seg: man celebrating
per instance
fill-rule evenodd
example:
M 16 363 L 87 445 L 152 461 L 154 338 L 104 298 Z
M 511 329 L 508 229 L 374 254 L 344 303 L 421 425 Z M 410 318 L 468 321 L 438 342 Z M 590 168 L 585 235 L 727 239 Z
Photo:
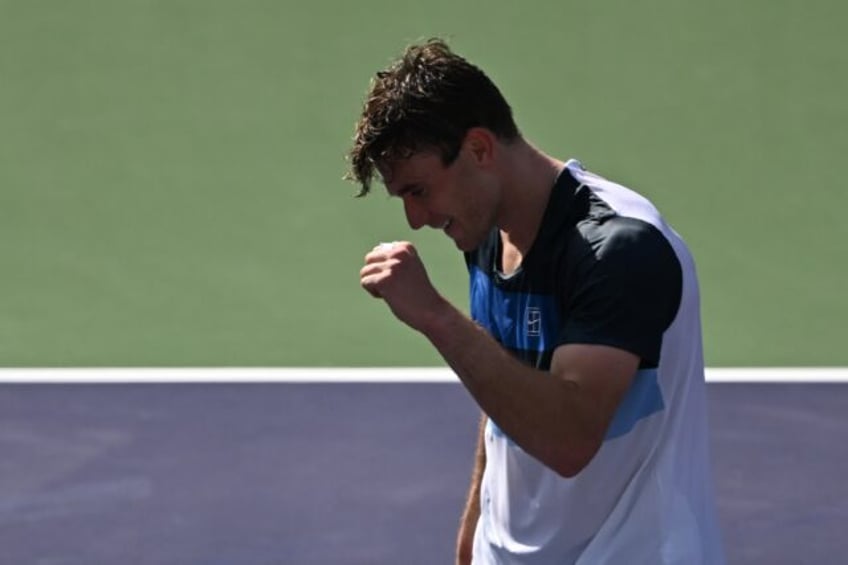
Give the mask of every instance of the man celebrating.
M 381 244 L 367 254 L 360 276 L 363 289 L 386 302 L 396 317 L 429 338 L 482 409 L 483 418 L 471 488 L 458 537 L 458 564 L 647 564 L 716 565 L 724 562 L 715 514 L 709 464 L 698 288 L 694 264 L 686 246 L 646 198 L 586 170 L 576 159 L 565 162 L 546 155 L 523 138 L 500 91 L 480 69 L 453 53 L 443 41 L 435 40 L 409 47 L 401 58 L 374 78 L 356 130 L 349 177 L 360 183 L 363 196 L 378 172 L 390 195 L 402 199 L 409 226 L 442 229 L 464 253 L 470 276 L 471 320 L 435 290 L 412 243 Z

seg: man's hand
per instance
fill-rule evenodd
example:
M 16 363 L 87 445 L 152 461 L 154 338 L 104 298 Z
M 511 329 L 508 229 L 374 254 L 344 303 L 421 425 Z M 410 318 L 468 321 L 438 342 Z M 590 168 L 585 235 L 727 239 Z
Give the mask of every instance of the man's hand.
M 396 317 L 416 330 L 423 331 L 430 321 L 436 317 L 441 309 L 448 305 L 431 284 L 425 269 L 413 245 L 408 242 L 381 243 L 365 256 L 365 265 L 360 272 L 360 282 L 362 287 L 376 298 L 383 298 Z

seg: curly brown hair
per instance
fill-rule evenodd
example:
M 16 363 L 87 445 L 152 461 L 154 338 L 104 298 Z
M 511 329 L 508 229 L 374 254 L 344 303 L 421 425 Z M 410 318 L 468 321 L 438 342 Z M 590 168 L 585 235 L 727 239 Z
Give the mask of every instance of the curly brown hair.
M 499 90 L 483 71 L 452 51 L 443 40 L 437 38 L 407 47 L 401 58 L 373 77 L 361 117 L 356 126 L 353 147 L 349 154 L 350 170 L 345 177 L 362 185 L 358 196 L 368 194 L 377 163 L 408 157 L 421 149 L 432 149 L 440 152 L 443 164 L 448 165 L 456 159 L 467 131 L 474 126 L 487 128 L 504 141 L 512 141 L 520 136 L 509 105 Z

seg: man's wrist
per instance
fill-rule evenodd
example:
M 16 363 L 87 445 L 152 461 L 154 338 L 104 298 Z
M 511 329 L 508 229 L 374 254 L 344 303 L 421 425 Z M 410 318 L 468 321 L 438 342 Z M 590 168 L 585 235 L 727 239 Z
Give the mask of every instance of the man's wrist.
M 419 331 L 427 337 L 435 345 L 444 340 L 445 337 L 453 333 L 451 329 L 456 323 L 456 317 L 462 315 L 451 303 L 444 299 L 439 302 L 438 307 L 430 309 L 424 318 Z

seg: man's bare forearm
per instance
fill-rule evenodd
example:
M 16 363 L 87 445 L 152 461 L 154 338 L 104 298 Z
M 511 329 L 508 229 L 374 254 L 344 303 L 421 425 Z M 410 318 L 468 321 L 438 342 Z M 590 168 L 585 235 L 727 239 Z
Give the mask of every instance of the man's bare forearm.
M 472 555 L 474 534 L 480 517 L 480 493 L 483 475 L 486 463 L 484 439 L 486 417 L 483 413 L 480 423 L 470 487 L 465 507 L 463 512 L 457 539 L 457 565 L 470 565 Z
M 461 380 L 482 409 L 508 436 L 526 451 L 559 473 L 565 475 L 574 475 L 591 459 L 603 439 L 606 422 L 598 418 L 598 406 L 593 395 L 566 375 L 555 375 L 528 367 L 515 358 L 475 323 L 451 305 L 446 303 L 421 330 L 439 351 Z
M 366 263 L 360 272 L 360 283 L 371 295 L 384 300 L 397 318 L 425 335 L 454 370 L 481 408 L 499 428 L 524 450 L 561 475 L 572 476 L 585 467 L 600 447 L 611 419 L 638 366 L 639 358 L 632 353 L 609 346 L 568 343 L 553 350 L 550 371 L 541 371 L 523 364 L 500 345 L 480 327 L 441 296 L 432 285 L 414 246 L 406 241 L 389 245 L 379 246 L 366 255 Z

